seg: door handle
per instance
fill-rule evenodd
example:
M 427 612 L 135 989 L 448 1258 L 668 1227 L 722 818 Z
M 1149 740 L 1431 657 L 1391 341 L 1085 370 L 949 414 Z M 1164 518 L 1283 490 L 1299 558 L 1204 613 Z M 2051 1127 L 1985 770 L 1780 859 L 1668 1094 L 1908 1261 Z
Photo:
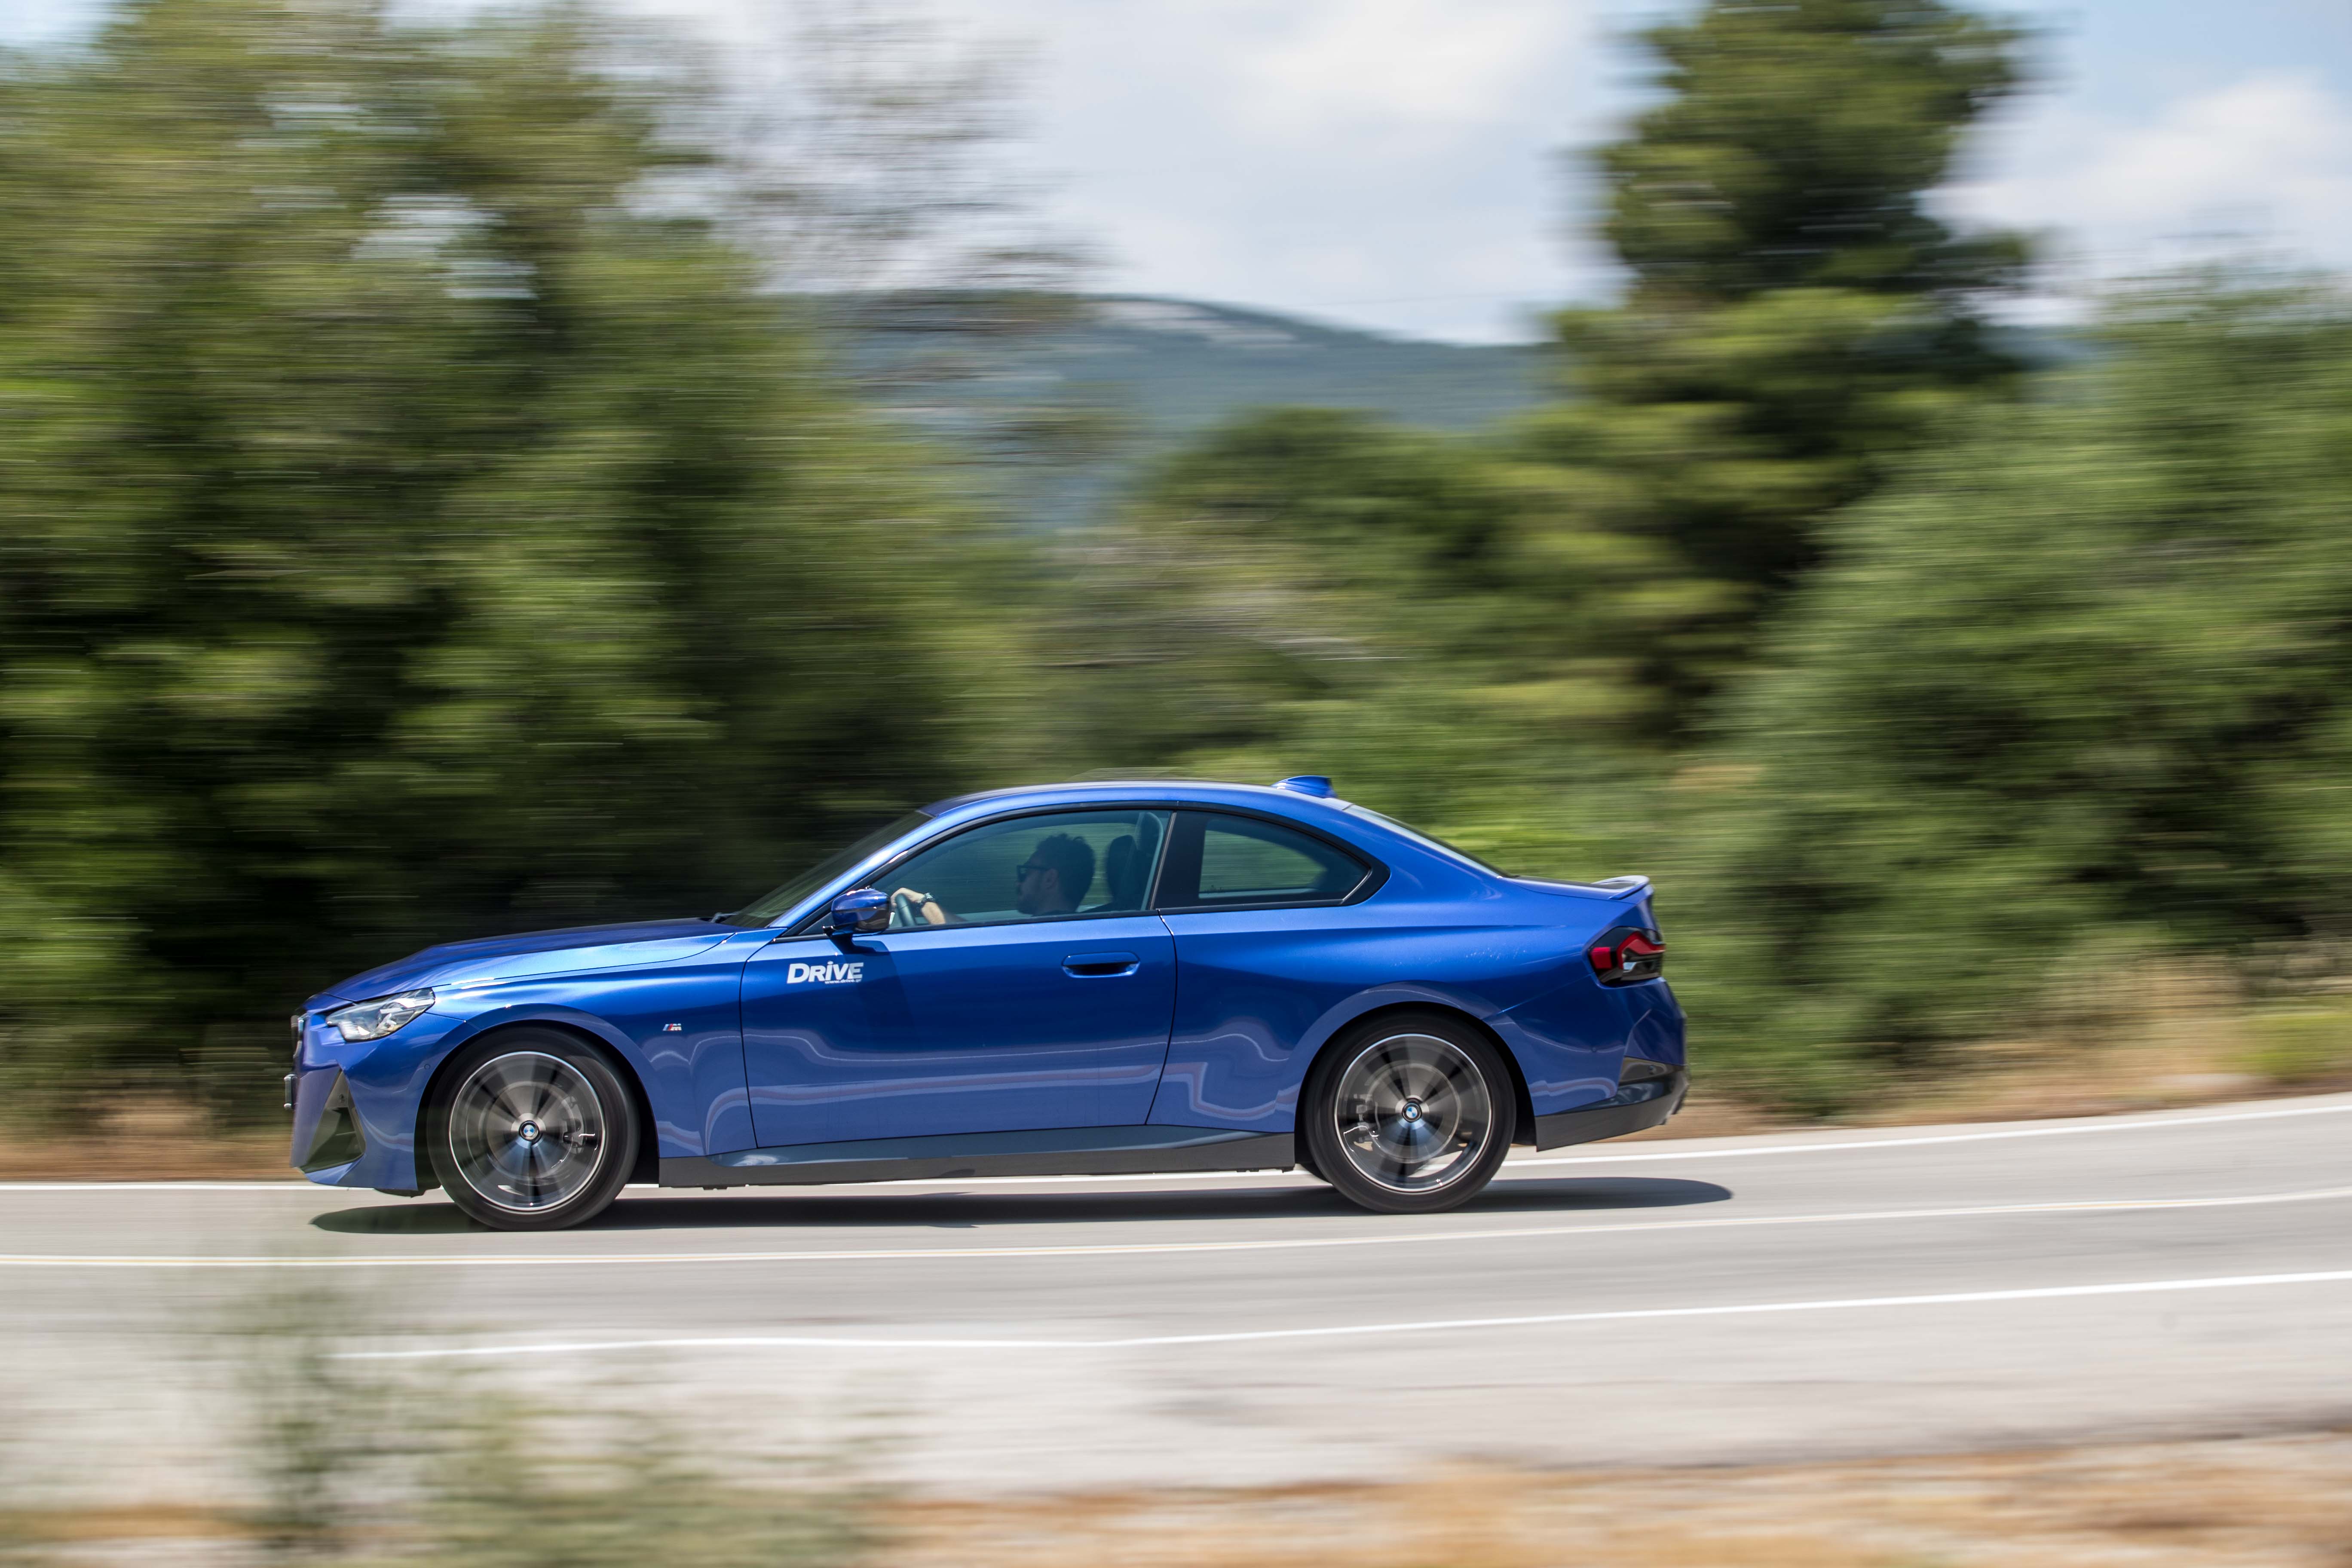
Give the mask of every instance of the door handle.
M 1066 957 L 1063 966 L 1066 973 L 1075 977 L 1114 977 L 1134 974 L 1140 965 L 1136 954 L 1127 952 L 1093 952 L 1072 953 Z

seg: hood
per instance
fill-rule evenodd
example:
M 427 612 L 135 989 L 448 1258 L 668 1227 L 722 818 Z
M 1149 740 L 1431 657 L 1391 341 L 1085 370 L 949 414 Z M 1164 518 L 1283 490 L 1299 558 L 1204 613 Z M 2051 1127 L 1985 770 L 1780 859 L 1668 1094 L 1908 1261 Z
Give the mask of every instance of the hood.
M 310 1005 L 364 1000 L 424 986 L 506 979 L 667 962 L 690 956 L 739 933 L 742 928 L 698 918 L 560 929 L 440 944 L 351 977 L 311 998 Z

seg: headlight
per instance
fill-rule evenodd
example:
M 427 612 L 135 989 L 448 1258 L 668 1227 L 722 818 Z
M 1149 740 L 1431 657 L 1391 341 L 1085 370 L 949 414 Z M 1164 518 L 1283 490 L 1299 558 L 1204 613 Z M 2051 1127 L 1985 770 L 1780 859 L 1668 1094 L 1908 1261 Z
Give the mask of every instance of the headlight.
M 347 1042 L 368 1042 L 390 1035 L 429 1009 L 436 997 L 431 989 L 421 989 L 359 1004 L 330 1014 L 325 1021 L 334 1026 Z

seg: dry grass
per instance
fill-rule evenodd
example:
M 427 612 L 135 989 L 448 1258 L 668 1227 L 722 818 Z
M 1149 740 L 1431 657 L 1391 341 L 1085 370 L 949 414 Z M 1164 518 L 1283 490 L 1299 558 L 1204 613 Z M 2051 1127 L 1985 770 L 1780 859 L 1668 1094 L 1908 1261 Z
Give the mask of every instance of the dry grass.
M 79 1135 L 35 1134 L 0 1138 L 0 1180 L 159 1180 L 300 1179 L 289 1164 L 289 1133 L 283 1127 L 224 1133 L 200 1110 L 161 1097 L 131 1100 L 112 1110 Z
M 2341 1431 L 1811 1465 L 1554 1473 L 1454 1467 L 1418 1483 L 1055 1496 L 1004 1500 L 879 1501 L 867 1516 L 880 1547 L 861 1560 L 875 1568 L 1292 1568 L 1342 1563 L 1352 1568 L 2352 1568 L 2352 1429 Z M 80 1564 L 204 1563 L 242 1568 L 266 1560 L 250 1522 L 221 1510 L 155 1508 L 0 1515 L 0 1542 L 68 1550 Z
M 2130 971 L 2103 983 L 2102 994 L 2074 998 L 2075 1016 L 2058 1011 L 2050 1033 L 1979 1042 L 1938 1072 L 1895 1082 L 1885 1095 L 1843 1125 L 1892 1126 L 2066 1118 L 2184 1108 L 2232 1100 L 2352 1089 L 2352 988 L 2310 988 L 2291 1003 L 2256 1005 L 2224 973 L 2177 965 Z M 1735 1100 L 1709 1100 L 1702 1084 L 1691 1106 L 1666 1127 L 1634 1136 L 1645 1140 L 1748 1134 L 1801 1129 L 1808 1125 Z
M 251 1533 L 245 1523 L 232 1516 L 196 1505 L 148 1504 L 100 1510 L 18 1510 L 0 1509 L 0 1542 L 19 1542 L 28 1544 L 121 1543 L 138 1542 L 241 1539 Z
M 2106 1114 L 2352 1088 L 2352 995 L 2328 991 L 2308 991 L 2294 1004 L 2251 1004 L 2228 975 L 2178 965 L 2130 971 L 2105 981 L 2103 994 L 2074 999 L 2080 1015 L 2047 1035 L 1990 1042 L 1970 1048 L 1967 1068 L 1902 1089 L 1869 1120 L 1903 1124 Z M 2282 1024 L 2302 1025 L 2282 1047 Z
M 1560 1475 L 1460 1468 L 1415 1485 L 1109 1496 L 1012 1503 L 939 1503 L 905 1509 L 891 1568 L 1288 1568 L 1334 1562 L 1358 1568 L 1886 1568 L 1983 1564 L 2016 1568 L 2131 1563 L 2152 1568 L 2352 1568 L 2352 1431 L 2323 1434 L 1824 1465 Z

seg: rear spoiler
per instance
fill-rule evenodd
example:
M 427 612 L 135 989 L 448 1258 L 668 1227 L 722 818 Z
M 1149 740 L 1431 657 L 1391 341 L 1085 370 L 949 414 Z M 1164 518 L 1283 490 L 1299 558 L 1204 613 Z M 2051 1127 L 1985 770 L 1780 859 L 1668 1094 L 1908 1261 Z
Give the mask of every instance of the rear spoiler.
M 1523 885 L 1551 892 L 1600 897 L 1614 901 L 1636 900 L 1647 895 L 1652 887 L 1652 879 L 1642 875 L 1623 875 L 1589 882 L 1570 882 L 1528 878 L 1512 879 Z

